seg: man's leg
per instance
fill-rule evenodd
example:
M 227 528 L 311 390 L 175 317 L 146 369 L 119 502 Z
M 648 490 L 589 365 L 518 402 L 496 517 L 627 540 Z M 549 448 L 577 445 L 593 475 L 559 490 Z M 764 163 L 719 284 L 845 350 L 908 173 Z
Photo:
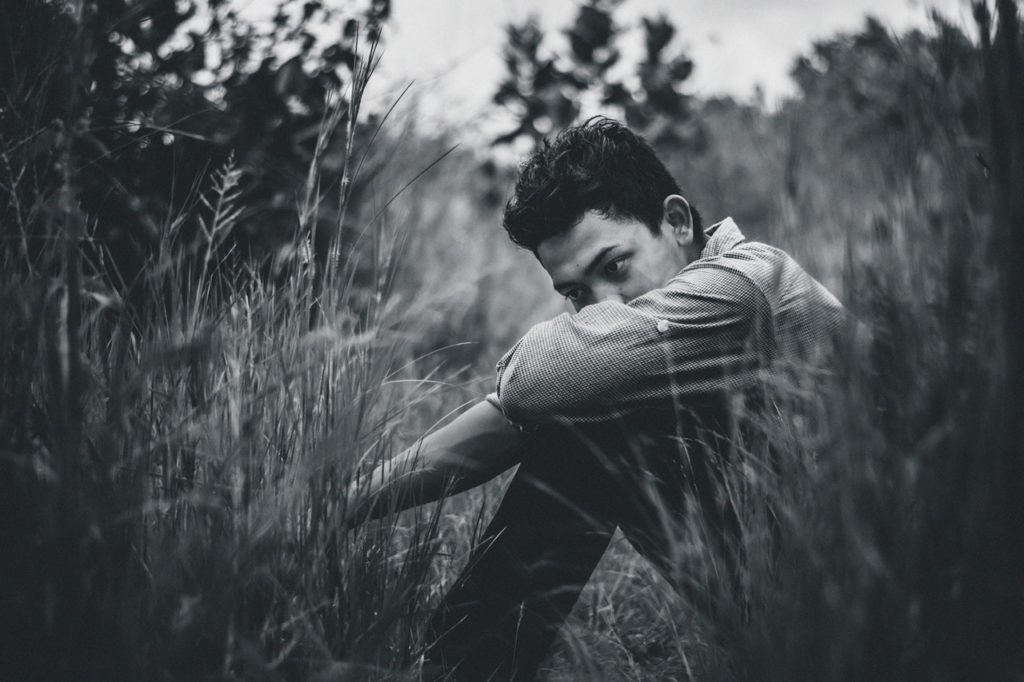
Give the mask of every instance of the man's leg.
M 728 586 L 736 597 L 740 597 L 743 542 L 739 518 L 729 491 L 729 474 L 726 470 L 731 448 L 729 441 L 716 430 L 705 426 L 705 421 L 717 426 L 707 415 L 680 423 L 682 437 L 650 438 L 644 441 L 644 447 L 628 449 L 615 463 L 623 470 L 618 522 L 626 537 L 638 552 L 651 562 L 695 607 L 711 616 L 717 608 L 711 597 L 721 589 L 708 591 L 707 580 L 716 579 L 731 581 Z M 707 572 L 696 571 L 679 552 L 693 545 L 695 531 L 706 544 L 705 559 L 714 562 L 714 569 Z
M 615 528 L 614 489 L 594 450 L 594 442 L 609 443 L 591 431 L 583 438 L 562 427 L 548 427 L 533 435 L 532 449 L 523 460 L 482 540 L 473 550 L 467 566 L 432 619 L 428 632 L 426 659 L 461 680 L 532 679 L 582 589 L 605 550 Z

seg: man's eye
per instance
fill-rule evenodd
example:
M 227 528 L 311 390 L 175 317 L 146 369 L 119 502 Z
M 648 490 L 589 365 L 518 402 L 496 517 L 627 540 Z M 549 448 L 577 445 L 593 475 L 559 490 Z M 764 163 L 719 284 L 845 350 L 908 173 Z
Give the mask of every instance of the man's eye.
M 575 301 L 579 299 L 581 292 L 579 289 L 572 289 L 567 291 L 563 294 L 566 299 L 571 301 Z
M 605 267 L 605 272 L 610 275 L 619 274 L 626 266 L 627 257 L 624 256 L 608 262 Z

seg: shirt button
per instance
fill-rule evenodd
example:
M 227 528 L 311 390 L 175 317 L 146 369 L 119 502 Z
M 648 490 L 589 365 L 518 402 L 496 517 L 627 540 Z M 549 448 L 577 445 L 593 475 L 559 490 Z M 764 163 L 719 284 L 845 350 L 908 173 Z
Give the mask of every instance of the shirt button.
M 662 319 L 657 322 L 656 328 L 658 332 L 662 334 L 666 333 L 669 329 L 669 324 L 667 320 Z

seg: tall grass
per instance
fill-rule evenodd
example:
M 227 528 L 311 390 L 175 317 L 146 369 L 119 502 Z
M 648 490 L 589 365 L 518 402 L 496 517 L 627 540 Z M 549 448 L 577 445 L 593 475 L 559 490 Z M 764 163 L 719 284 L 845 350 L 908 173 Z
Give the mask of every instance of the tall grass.
M 384 211 L 347 254 L 332 244 L 323 261 L 305 257 L 315 236 L 299 228 L 280 277 L 255 267 L 239 274 L 228 244 L 245 205 L 239 187 L 243 172 L 229 163 L 203 179 L 187 207 L 163 223 L 158 243 L 138 282 L 121 282 L 77 205 L 70 140 L 58 153 L 65 175 L 55 188 L 43 187 L 32 206 L 10 206 L 25 238 L 3 248 L 3 399 L 4 601 L 4 673 L 17 679 L 302 678 L 323 672 L 333 679 L 364 679 L 376 669 L 401 670 L 411 666 L 426 600 L 436 582 L 437 510 L 422 510 L 348 533 L 342 525 L 348 484 L 355 472 L 375 465 L 410 437 L 395 430 L 401 420 L 425 429 L 422 404 L 441 405 L 445 379 L 411 355 L 407 325 L 417 324 L 410 314 L 396 315 L 391 295 L 408 232 L 395 228 Z M 299 226 L 316 224 L 317 204 L 325 191 L 347 192 L 362 150 L 347 147 L 350 157 L 340 189 L 322 188 L 315 157 L 299 212 Z M 321 138 L 344 133 L 352 140 L 359 99 L 371 69 L 365 68 L 322 126 Z M 11 187 L 24 171 L 13 144 L 4 150 Z
M 78 121 L 68 120 L 52 153 L 64 161 L 60 178 L 39 178 L 19 135 L 3 138 L 6 237 L 0 254 L 0 308 L 3 312 L 0 489 L 5 557 L 0 563 L 3 673 L 13 679 L 415 679 L 424 617 L 454 576 L 501 486 L 347 531 L 342 528 L 348 482 L 487 389 L 475 378 L 532 315 L 545 315 L 541 283 L 523 286 L 517 310 L 504 305 L 509 284 L 533 277 L 476 224 L 495 220 L 495 206 L 482 207 L 463 187 L 480 188 L 471 170 L 425 176 L 393 204 L 387 191 L 348 207 L 348 187 L 322 187 L 316 159 L 299 192 L 296 239 L 277 264 L 283 269 L 239 269 L 227 244 L 244 211 L 243 171 L 229 163 L 204 177 L 187 206 L 161 224 L 158 244 L 139 282 L 120 282 L 78 205 L 70 144 Z M 775 239 L 834 285 L 860 321 L 831 372 L 776 387 L 780 419 L 766 424 L 766 443 L 741 445 L 723 466 L 723 486 L 741 505 L 741 553 L 725 558 L 696 513 L 676 533 L 673 580 L 705 595 L 701 603 L 688 602 L 619 538 L 589 584 L 544 675 L 551 679 L 1011 679 L 1022 674 L 1021 458 L 1020 263 L 1024 261 L 1024 131 L 1020 31 L 1013 2 L 1000 1 L 997 25 L 979 8 L 988 139 L 984 147 L 944 115 L 942 91 L 913 91 L 910 147 L 930 154 L 842 160 L 786 136 L 773 138 L 772 162 L 791 166 L 778 174 Z M 359 242 L 312 256 L 311 233 L 321 197 L 332 190 L 363 226 Z M 445 151 L 415 146 L 379 172 L 398 189 Z M 362 78 L 331 112 L 319 135 L 353 138 Z M 791 131 L 823 124 L 814 111 L 796 109 L 780 126 Z M 426 354 L 450 338 L 476 342 L 487 336 L 470 362 L 467 347 Z M 345 179 L 359 171 L 364 151 L 348 144 Z M 723 580 L 719 568 L 740 556 L 738 580 Z
M 986 77 L 984 91 L 977 82 L 980 104 L 991 118 L 987 139 L 978 143 L 948 111 L 947 93 L 925 88 L 904 95 L 919 127 L 906 132 L 900 153 L 882 159 L 885 182 L 876 195 L 854 194 L 863 218 L 843 222 L 846 258 L 841 270 L 843 299 L 859 320 L 848 329 L 842 354 L 828 375 L 796 376 L 796 383 L 774 385 L 780 419 L 764 425 L 767 441 L 750 450 L 737 443 L 724 468 L 727 495 L 743 502 L 739 581 L 722 580 L 720 569 L 728 559 L 702 538 L 700 518 L 677 530 L 679 578 L 702 585 L 713 603 L 702 628 L 725 655 L 713 668 L 729 678 L 782 680 L 913 679 L 1018 679 L 1024 672 L 1024 566 L 1019 533 L 1022 495 L 1020 397 L 1020 250 L 1024 244 L 1022 126 L 1021 31 L 1015 2 L 999 2 L 996 27 L 983 3 L 975 5 Z M 790 225 L 815 224 L 812 205 L 789 204 Z M 832 178 L 822 168 L 810 181 L 827 185 Z M 839 178 L 851 169 L 846 160 L 833 160 Z M 871 169 L 853 165 L 860 183 L 870 178 Z

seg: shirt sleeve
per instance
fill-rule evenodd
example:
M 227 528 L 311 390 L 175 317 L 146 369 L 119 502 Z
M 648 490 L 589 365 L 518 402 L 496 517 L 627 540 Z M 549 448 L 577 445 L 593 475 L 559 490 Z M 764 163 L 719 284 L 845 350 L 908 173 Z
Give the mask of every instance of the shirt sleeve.
M 519 425 L 547 422 L 592 422 L 610 419 L 639 409 L 694 400 L 749 384 L 758 369 L 771 312 L 763 293 L 746 277 L 727 269 L 699 268 L 682 272 L 666 286 L 625 304 L 611 301 L 594 304 L 575 314 L 564 314 L 535 326 L 504 355 L 497 366 L 497 398 L 507 419 Z
M 516 421 L 509 417 L 504 406 L 498 397 L 497 392 L 491 392 L 485 396 L 485 400 L 501 412 L 505 417 L 506 421 L 516 428 L 523 432 L 529 433 L 535 431 L 538 427 L 540 423 L 532 422 Z

